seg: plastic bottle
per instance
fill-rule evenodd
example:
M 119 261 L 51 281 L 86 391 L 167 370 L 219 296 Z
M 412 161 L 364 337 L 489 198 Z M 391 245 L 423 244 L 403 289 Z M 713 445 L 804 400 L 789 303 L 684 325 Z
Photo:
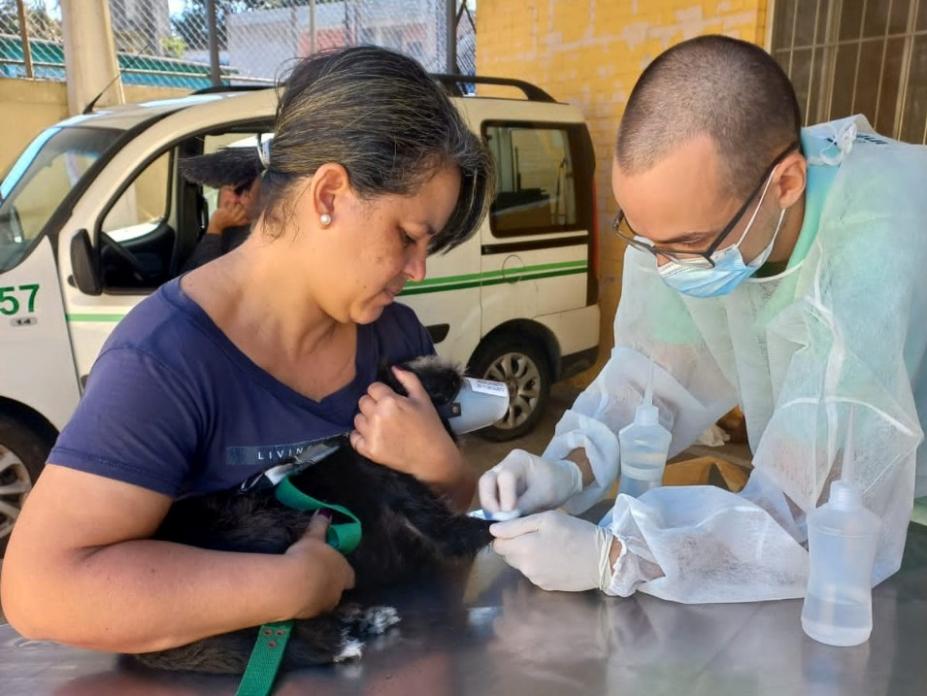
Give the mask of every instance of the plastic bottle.
M 868 640 L 872 627 L 871 594 L 871 578 L 880 525 L 879 518 L 863 506 L 861 495 L 857 487 L 845 478 L 832 483 L 828 502 L 812 512 L 808 520 L 810 567 L 808 584 L 801 617 L 802 627 L 807 635 L 822 643 L 838 646 L 858 645 Z
M 653 363 L 651 367 L 642 403 L 637 408 L 633 422 L 619 432 L 621 478 L 619 492 L 634 497 L 638 497 L 648 490 L 661 485 L 672 434 L 659 424 L 659 410 L 653 403 Z

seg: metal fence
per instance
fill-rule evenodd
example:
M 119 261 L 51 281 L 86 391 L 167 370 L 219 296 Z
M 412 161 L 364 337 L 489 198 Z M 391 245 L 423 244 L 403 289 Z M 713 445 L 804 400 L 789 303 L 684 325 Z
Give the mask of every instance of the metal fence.
M 46 77 L 63 80 L 63 64 L 60 59 L 62 38 L 60 20 L 47 11 L 43 0 L 0 0 L 0 76 L 23 77 Z
M 370 43 L 398 50 L 419 60 L 429 71 L 475 74 L 475 0 L 169 0 L 108 0 L 117 57 L 124 83 L 181 87 L 195 89 L 221 83 L 269 83 L 282 76 L 293 60 L 330 48 Z M 60 3 L 41 0 L 0 0 L 0 76 L 65 79 Z
M 789 75 L 795 87 L 806 125 L 860 113 L 864 114 L 878 132 L 913 143 L 927 144 L 927 0 L 778 0 L 773 8 L 771 46 L 773 55 Z

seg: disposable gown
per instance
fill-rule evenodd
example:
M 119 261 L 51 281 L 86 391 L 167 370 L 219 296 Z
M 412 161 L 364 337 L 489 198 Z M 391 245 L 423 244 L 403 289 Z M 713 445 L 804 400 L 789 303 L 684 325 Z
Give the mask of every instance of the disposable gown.
M 865 505 L 881 518 L 882 526 L 872 581 L 877 584 L 899 568 L 918 475 L 918 496 L 927 493 L 927 457 L 919 445 L 923 437 L 917 409 L 927 417 L 927 219 L 927 148 L 899 143 L 875 134 L 862 116 L 804 129 L 802 139 L 804 155 L 831 174 L 816 233 L 804 256 L 777 277 L 749 279 L 726 297 L 690 299 L 665 286 L 656 272 L 653 256 L 629 248 L 625 256 L 622 295 L 614 326 L 616 344 L 604 369 L 561 419 L 544 456 L 561 458 L 576 447 L 584 447 L 596 481 L 565 504 L 568 512 L 581 513 L 599 499 L 620 473 L 618 431 L 632 420 L 647 378 L 649 360 L 655 361 L 655 396 L 664 424 L 672 433 L 671 457 L 693 443 L 707 427 L 737 403 L 744 410 L 755 469 L 740 495 L 709 486 L 655 488 L 636 499 L 621 494 L 603 522 L 624 544 L 608 593 L 627 596 L 637 589 L 665 599 L 689 603 L 753 601 L 803 597 L 807 579 L 806 514 L 827 497 L 830 480 L 840 477 L 848 423 L 852 417 L 854 468 L 845 474 L 862 488 Z

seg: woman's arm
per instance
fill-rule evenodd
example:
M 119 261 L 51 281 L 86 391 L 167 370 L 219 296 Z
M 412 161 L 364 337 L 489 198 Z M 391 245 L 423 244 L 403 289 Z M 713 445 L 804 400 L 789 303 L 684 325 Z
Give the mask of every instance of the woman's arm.
M 211 635 L 291 617 L 309 617 L 336 606 L 344 589 L 353 585 L 353 571 L 342 556 L 324 543 L 326 520 L 317 517 L 306 536 L 281 555 L 248 554 L 211 551 L 150 539 L 171 504 L 170 497 L 118 481 L 49 463 L 31 493 L 18 520 L 5 557 L 0 593 L 7 620 L 24 636 L 109 651 L 142 652 L 178 646 Z
M 454 511 L 466 511 L 472 502 L 476 487 L 477 478 L 474 472 L 470 470 L 463 458 L 460 451 L 451 438 L 445 433 L 446 443 L 435 443 L 436 455 L 427 469 L 416 476 L 421 481 L 430 487 L 435 493 L 446 498 Z M 443 450 L 445 454 L 437 455 L 438 450 Z

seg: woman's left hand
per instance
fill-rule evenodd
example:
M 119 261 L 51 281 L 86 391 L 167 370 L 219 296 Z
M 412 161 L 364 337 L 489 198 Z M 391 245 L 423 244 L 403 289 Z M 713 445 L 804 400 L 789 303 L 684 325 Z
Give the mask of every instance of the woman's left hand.
M 440 488 L 453 487 L 461 475 L 462 461 L 456 445 L 446 431 L 427 393 L 416 375 L 393 367 L 394 375 L 407 391 L 408 396 L 399 395 L 384 383 L 373 383 L 359 401 L 359 411 L 354 420 L 355 429 L 350 435 L 350 443 L 358 453 L 382 465 L 414 476 L 425 483 Z

